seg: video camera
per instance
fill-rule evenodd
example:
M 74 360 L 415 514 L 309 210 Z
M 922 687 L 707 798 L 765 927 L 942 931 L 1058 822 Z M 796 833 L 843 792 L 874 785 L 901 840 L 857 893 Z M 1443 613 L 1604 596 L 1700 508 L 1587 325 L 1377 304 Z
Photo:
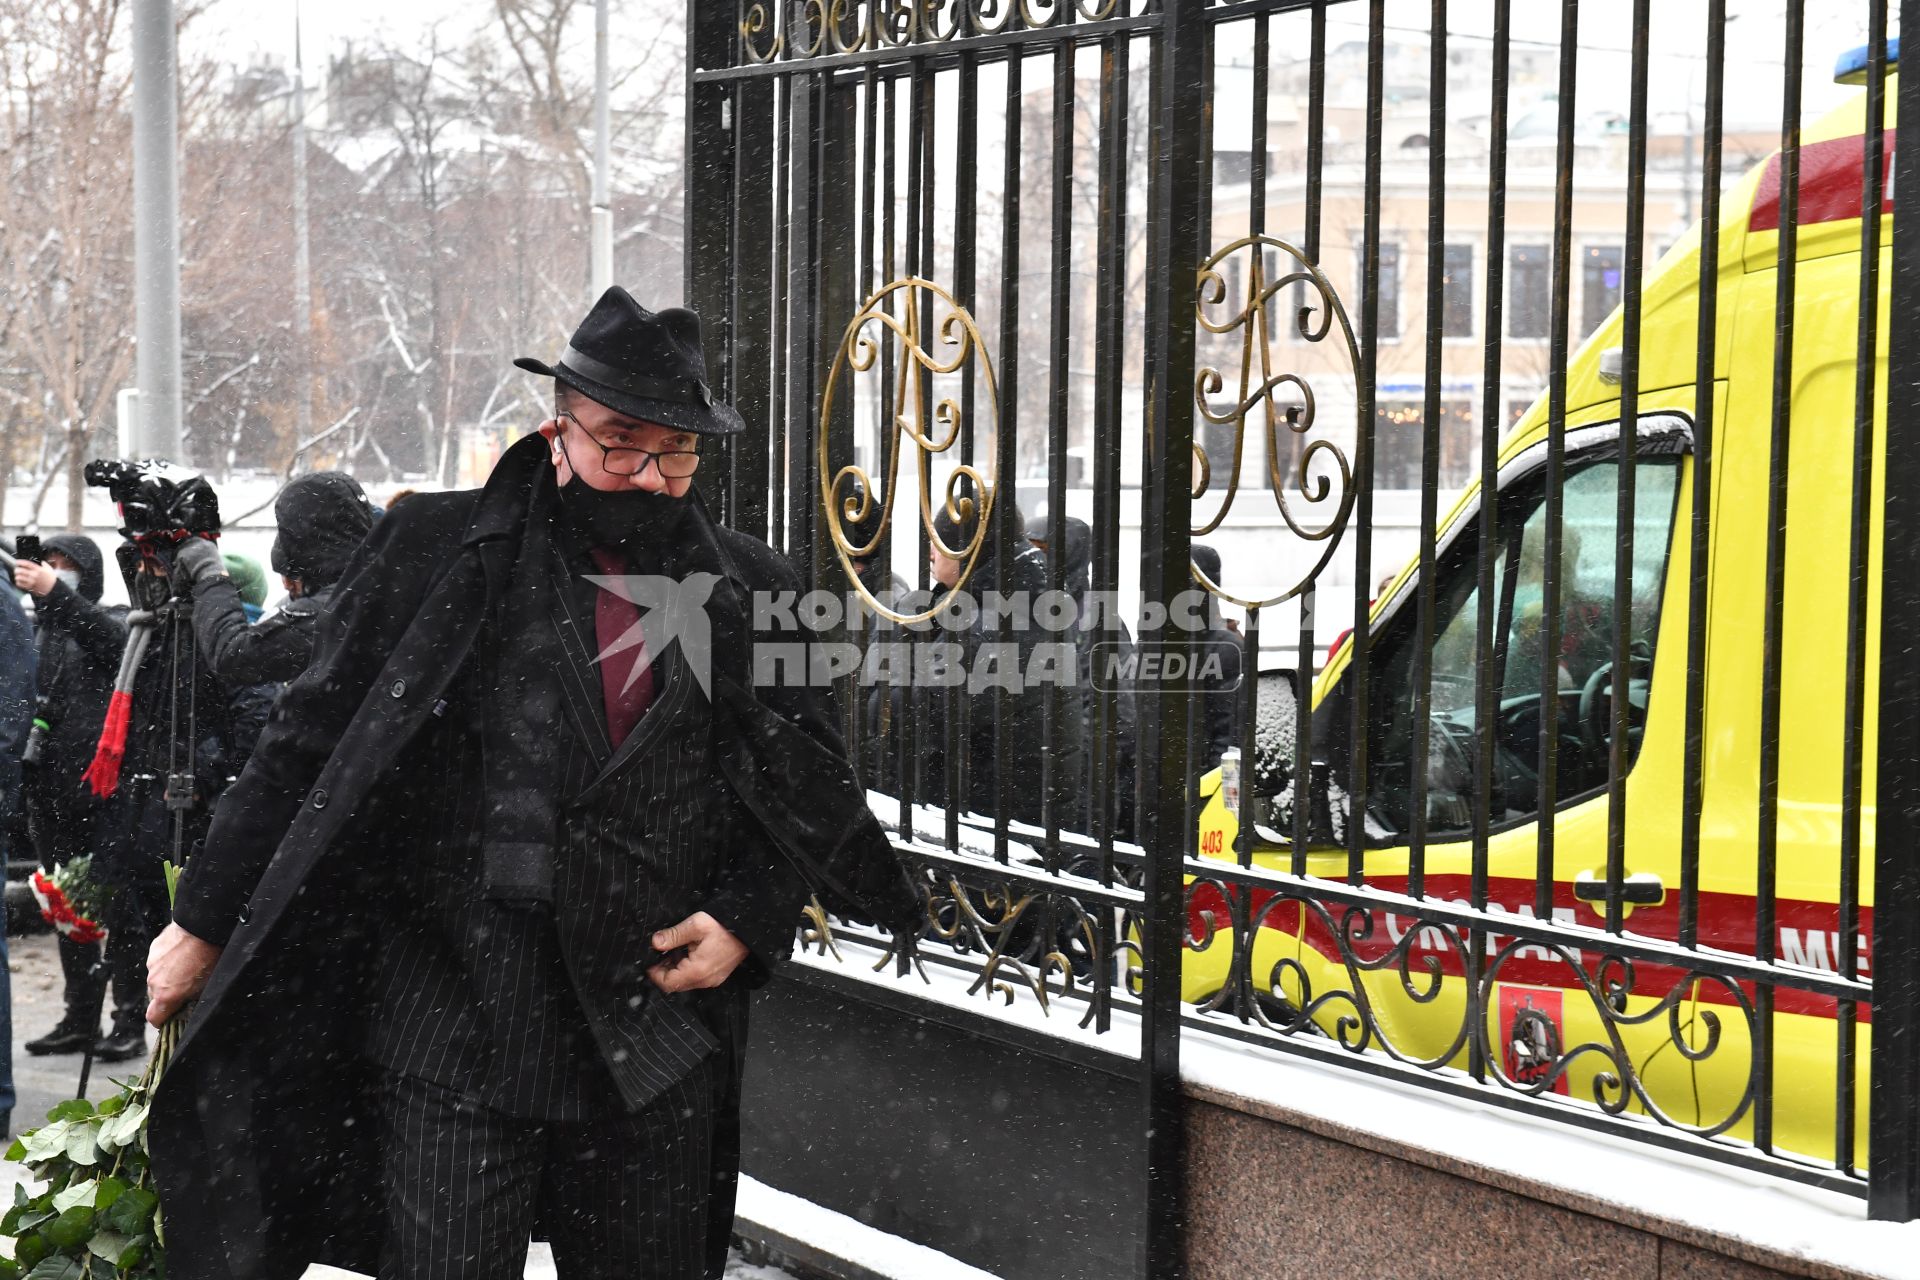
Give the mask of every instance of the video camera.
M 83 475 L 88 486 L 106 488 L 116 503 L 123 523 L 120 534 L 137 542 L 173 544 L 188 536 L 219 533 L 221 526 L 217 494 L 204 477 L 153 458 L 138 462 L 106 459 L 87 462 Z

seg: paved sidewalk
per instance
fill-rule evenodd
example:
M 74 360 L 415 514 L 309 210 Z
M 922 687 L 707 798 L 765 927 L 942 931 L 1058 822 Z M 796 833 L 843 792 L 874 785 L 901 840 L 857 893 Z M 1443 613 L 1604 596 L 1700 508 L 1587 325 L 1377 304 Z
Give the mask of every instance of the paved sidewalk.
M 75 1096 L 82 1063 L 80 1053 L 33 1058 L 18 1047 L 50 1030 L 64 1012 L 63 986 L 53 934 L 49 931 L 25 936 L 15 935 L 8 938 L 14 1048 L 13 1063 L 17 1099 L 12 1120 L 12 1134 L 40 1126 L 47 1112 L 59 1102 Z M 145 1058 L 114 1064 L 95 1063 L 87 1095 L 98 1102 L 116 1091 L 116 1081 L 137 1078 L 145 1068 Z

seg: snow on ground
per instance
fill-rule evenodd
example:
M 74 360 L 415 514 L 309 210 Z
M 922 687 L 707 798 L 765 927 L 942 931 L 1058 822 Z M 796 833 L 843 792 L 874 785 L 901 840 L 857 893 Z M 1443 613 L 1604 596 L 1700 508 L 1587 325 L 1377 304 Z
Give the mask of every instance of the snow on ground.
M 736 1253 L 730 1256 L 724 1280 L 794 1280 L 788 1273 L 777 1269 L 749 1264 Z M 557 1275 L 550 1250 L 546 1244 L 537 1242 L 530 1247 L 525 1276 L 527 1280 L 556 1280 Z M 313 1266 L 307 1272 L 302 1280 L 359 1280 L 359 1274 L 329 1267 Z
M 742 1176 L 736 1220 L 756 1225 L 777 1237 L 806 1242 L 830 1252 L 832 1256 L 874 1274 L 905 1280 L 997 1280 L 992 1274 L 949 1257 L 930 1248 L 887 1233 L 802 1198 Z M 753 1271 L 742 1271 L 739 1280 L 761 1280 Z M 769 1280 L 783 1273 L 767 1272 Z

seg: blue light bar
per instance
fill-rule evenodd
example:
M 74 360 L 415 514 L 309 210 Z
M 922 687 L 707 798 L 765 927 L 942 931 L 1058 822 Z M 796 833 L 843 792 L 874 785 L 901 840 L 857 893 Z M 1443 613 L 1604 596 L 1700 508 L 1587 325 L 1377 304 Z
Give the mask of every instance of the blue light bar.
M 1842 53 L 1836 61 L 1834 76 L 1835 83 L 1853 85 L 1865 85 L 1869 62 L 1869 46 L 1863 45 Z M 1900 36 L 1893 36 L 1887 40 L 1887 62 L 1890 69 L 1898 63 Z

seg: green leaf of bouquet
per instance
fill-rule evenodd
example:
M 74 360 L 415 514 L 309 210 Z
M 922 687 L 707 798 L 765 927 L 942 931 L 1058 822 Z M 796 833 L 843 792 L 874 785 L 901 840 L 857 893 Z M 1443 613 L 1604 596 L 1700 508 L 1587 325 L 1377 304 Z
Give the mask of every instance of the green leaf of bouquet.
M 66 1158 L 78 1165 L 94 1166 L 99 1157 L 96 1128 L 92 1125 L 76 1124 L 68 1131 L 65 1149 Z
M 73 1184 L 53 1196 L 53 1206 L 55 1210 L 62 1213 L 77 1206 L 96 1208 L 96 1196 L 99 1185 L 97 1180 L 89 1178 Z
M 111 1264 L 118 1266 L 122 1257 L 134 1243 L 127 1237 L 110 1230 L 97 1230 L 87 1242 L 88 1250 L 95 1256 Z
M 102 1101 L 98 1108 L 98 1114 L 105 1116 L 112 1116 L 118 1114 L 127 1104 L 131 1096 L 131 1090 L 114 1095 Z
M 23 1159 L 29 1163 L 39 1163 L 55 1158 L 65 1152 L 72 1126 L 67 1122 L 59 1121 L 25 1133 L 21 1140 L 24 1144 Z
M 96 1214 L 92 1207 L 76 1206 L 63 1211 L 59 1217 L 45 1228 L 44 1232 L 50 1244 L 59 1249 L 71 1249 L 81 1246 L 93 1233 Z
M 16 1244 L 14 1254 L 15 1262 L 24 1268 L 30 1269 L 46 1256 L 49 1247 L 46 1241 L 37 1233 L 20 1238 Z
M 158 1203 L 158 1196 L 148 1188 L 133 1185 L 120 1195 L 104 1215 L 105 1225 L 112 1230 L 128 1236 L 135 1236 L 148 1227 Z
M 94 1114 L 94 1108 L 91 1102 L 85 1099 L 69 1099 L 58 1104 L 48 1112 L 48 1119 L 56 1121 L 86 1119 Z
M 80 1263 L 70 1258 L 58 1256 L 44 1258 L 27 1273 L 25 1280 L 81 1280 L 84 1273 Z
M 5 1160 L 16 1162 L 22 1161 L 26 1156 L 27 1150 L 24 1140 L 16 1137 L 9 1146 L 5 1154 Z
M 22 1235 L 51 1220 L 57 1215 L 50 1209 L 30 1207 L 21 1211 L 21 1215 L 12 1234 L 17 1236 Z
M 106 1212 L 129 1188 L 129 1183 L 120 1177 L 109 1177 L 100 1180 L 93 1204 L 97 1212 Z
M 22 1272 L 18 1264 L 9 1259 L 0 1259 L 0 1280 L 20 1280 Z
M 148 1116 L 149 1108 L 144 1102 L 134 1102 L 109 1122 L 113 1127 L 111 1145 L 121 1148 L 133 1145 L 140 1137 Z
M 98 1133 L 98 1142 L 103 1151 L 111 1152 L 124 1145 L 120 1137 L 122 1115 L 107 1117 L 101 1122 Z

